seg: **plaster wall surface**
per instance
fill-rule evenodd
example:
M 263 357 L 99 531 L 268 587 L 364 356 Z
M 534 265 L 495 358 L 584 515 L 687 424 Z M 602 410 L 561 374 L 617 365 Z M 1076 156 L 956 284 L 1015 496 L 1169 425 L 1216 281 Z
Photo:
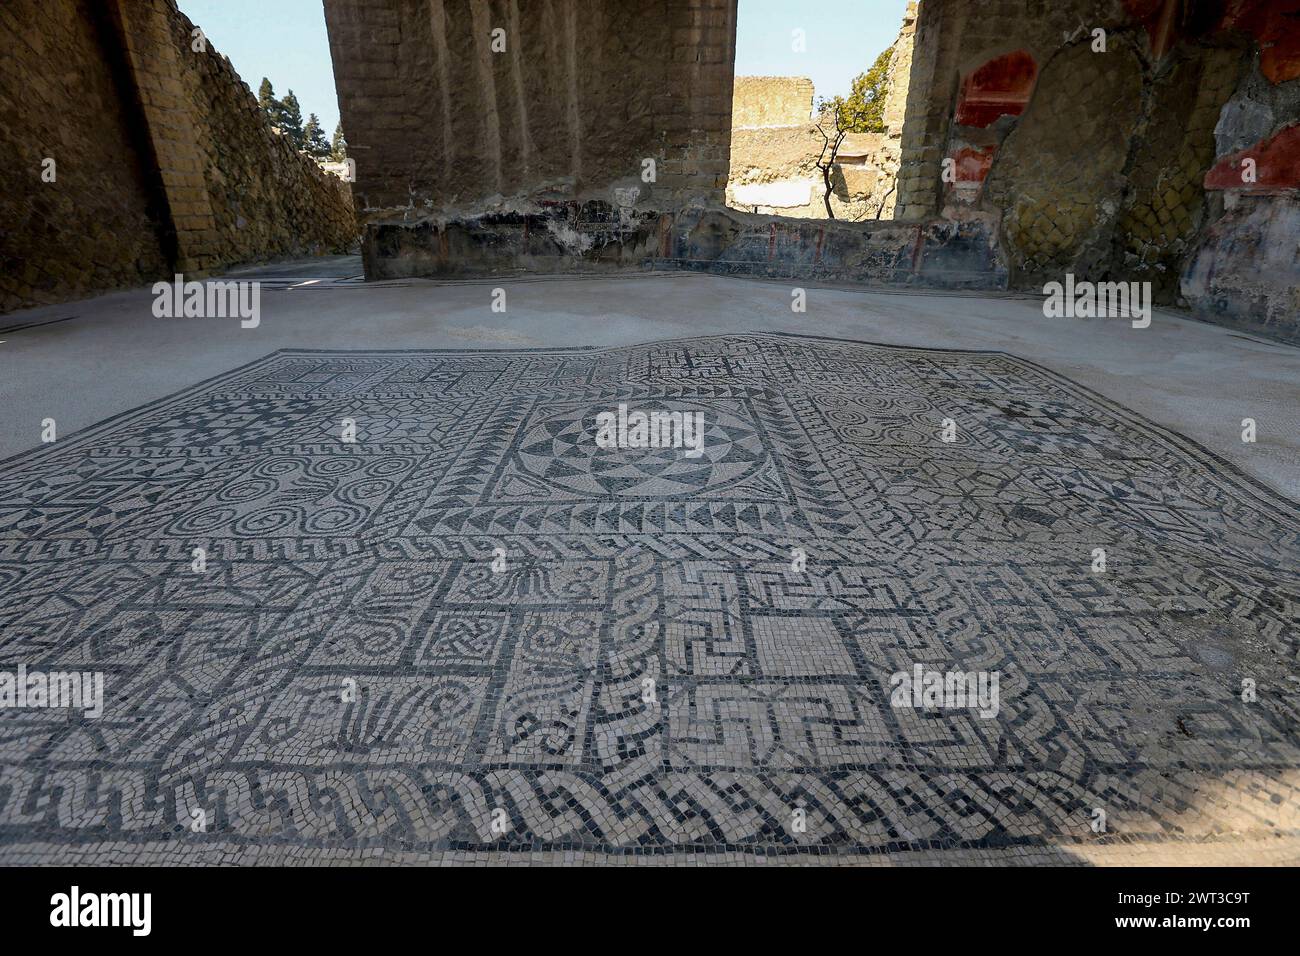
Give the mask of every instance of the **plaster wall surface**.
M 1300 330 L 1292 291 L 1300 271 L 1291 205 L 1300 186 L 1300 174 L 1265 145 L 1300 118 L 1295 90 L 1300 74 L 1293 48 L 1300 42 L 1300 2 L 1245 0 L 1226 5 L 1189 0 L 1075 0 L 1047 3 L 1030 0 L 925 0 L 920 8 L 902 147 L 898 217 L 985 220 L 995 229 L 1012 288 L 1031 290 L 1068 273 L 1096 281 L 1149 282 L 1157 302 L 1189 304 L 1198 314 L 1294 340 Z M 1273 177 L 1269 184 L 1214 186 L 1206 177 L 1234 150 L 1259 150 Z M 944 164 L 956 161 L 954 179 L 943 176 Z

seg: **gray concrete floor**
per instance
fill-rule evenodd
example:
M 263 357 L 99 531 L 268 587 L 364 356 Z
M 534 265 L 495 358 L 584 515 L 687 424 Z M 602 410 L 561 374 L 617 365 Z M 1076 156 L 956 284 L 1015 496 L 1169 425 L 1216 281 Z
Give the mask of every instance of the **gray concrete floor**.
M 1036 298 L 808 287 L 806 314 L 791 312 L 791 288 L 799 283 L 660 273 L 606 278 L 524 277 L 450 283 L 417 279 L 368 284 L 359 281 L 360 263 L 356 257 L 335 257 L 236 270 L 233 277 L 263 280 L 260 327 L 244 330 L 237 319 L 154 318 L 151 290 L 143 288 L 0 316 L 0 458 L 39 446 L 42 419 L 55 418 L 60 437 L 282 348 L 500 348 L 621 345 L 728 331 L 775 330 L 935 348 L 1002 350 L 1045 366 L 1193 439 L 1275 489 L 1300 500 L 1300 350 L 1158 310 L 1149 329 L 1133 329 L 1126 320 L 1046 319 Z M 1240 439 L 1244 417 L 1258 422 L 1258 441 L 1249 445 Z M 491 308 L 494 287 L 506 289 L 507 311 Z

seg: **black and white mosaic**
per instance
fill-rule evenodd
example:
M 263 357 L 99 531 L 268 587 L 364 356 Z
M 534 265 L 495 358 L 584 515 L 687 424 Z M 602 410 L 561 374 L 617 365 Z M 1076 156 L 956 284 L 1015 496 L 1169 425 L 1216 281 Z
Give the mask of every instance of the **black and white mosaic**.
M 1002 353 L 964 353 L 757 334 L 708 337 L 617 349 L 492 352 L 280 352 L 0 467 L 0 670 L 93 671 L 104 674 L 104 716 L 29 707 L 0 710 L 0 862 L 64 860 L 100 846 L 152 846 L 155 860 L 187 861 L 203 845 L 328 851 L 848 854 L 1083 845 L 1117 841 L 1207 841 L 1300 834 L 1300 510 L 1189 442 L 1041 368 Z M 619 406 L 704 413 L 704 453 L 596 446 L 596 416 Z M 999 674 L 998 713 L 892 706 L 890 676 L 916 668 Z M 344 420 L 356 422 L 356 443 L 341 440 Z

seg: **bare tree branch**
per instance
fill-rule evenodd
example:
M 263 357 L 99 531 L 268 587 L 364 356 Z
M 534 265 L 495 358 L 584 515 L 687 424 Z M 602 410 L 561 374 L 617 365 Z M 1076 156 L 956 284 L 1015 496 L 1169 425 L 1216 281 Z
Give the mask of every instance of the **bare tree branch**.
M 834 102 L 823 103 L 816 126 L 823 139 L 823 144 L 815 165 L 822 173 L 824 188 L 823 199 L 828 218 L 836 219 L 830 199 L 833 193 L 832 172 L 837 163 L 837 154 L 847 134 L 846 122 L 839 104 Z M 834 127 L 834 137 L 829 134 L 824 124 L 833 123 Z

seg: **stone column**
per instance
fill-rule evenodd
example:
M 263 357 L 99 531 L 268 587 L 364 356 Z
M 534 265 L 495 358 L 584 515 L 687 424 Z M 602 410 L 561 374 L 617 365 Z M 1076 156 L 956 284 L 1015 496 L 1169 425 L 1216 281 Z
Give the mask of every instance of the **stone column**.
M 204 177 L 203 152 L 181 82 L 178 57 L 189 51 L 177 51 L 164 0 L 108 0 L 118 24 L 126 58 L 139 94 L 147 130 L 158 164 L 167 210 L 175 232 L 177 257 L 174 267 L 178 271 L 198 278 L 219 265 L 216 223 Z

